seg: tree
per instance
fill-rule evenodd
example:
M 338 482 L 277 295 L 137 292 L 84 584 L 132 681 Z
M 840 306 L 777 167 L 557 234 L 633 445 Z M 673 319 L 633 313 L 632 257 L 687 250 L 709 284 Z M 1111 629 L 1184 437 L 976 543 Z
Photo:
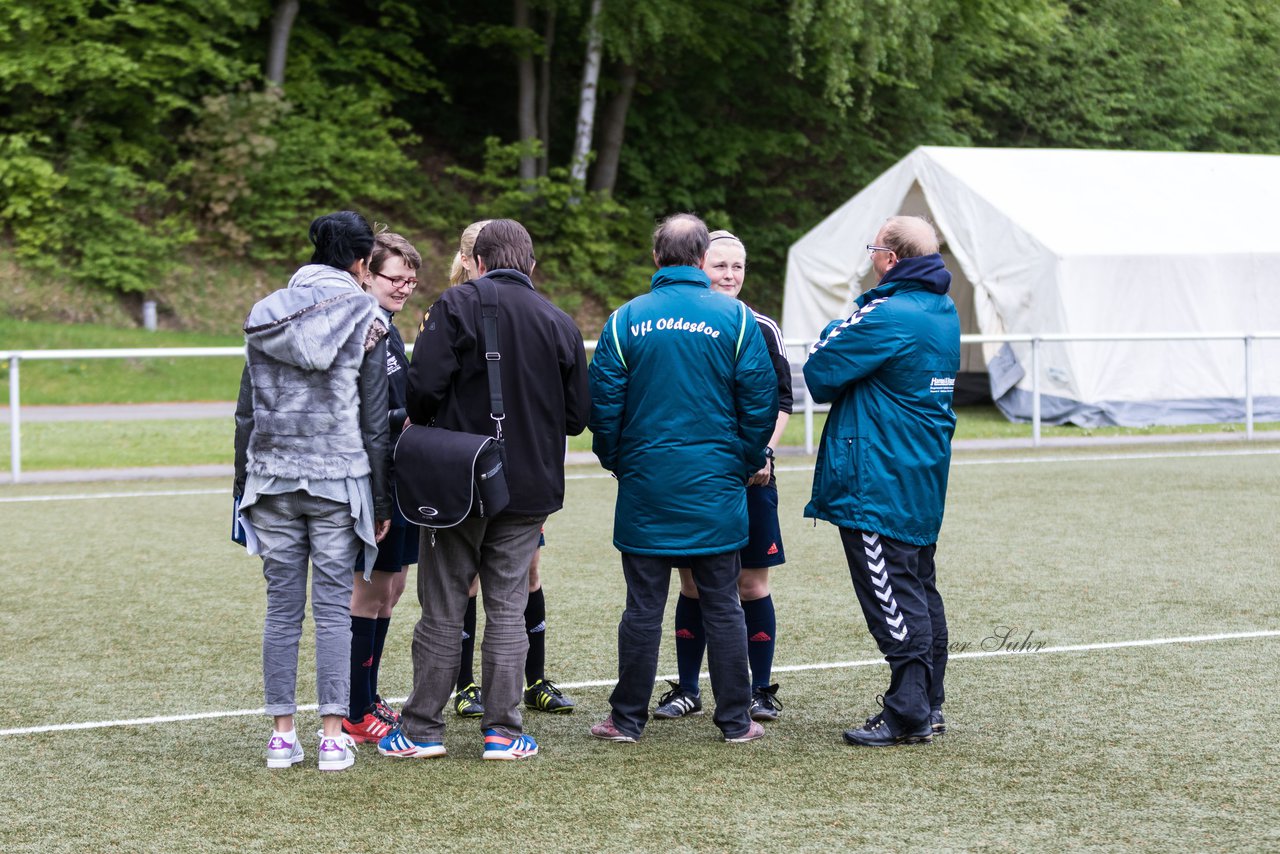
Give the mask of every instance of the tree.
M 555 40 L 557 5 L 555 0 L 549 0 L 545 13 L 544 30 L 539 80 L 538 84 L 537 125 L 538 136 L 542 143 L 537 165 L 537 174 L 541 177 L 547 177 L 549 164 L 548 149 L 551 137 L 550 117 L 552 92 L 552 59 Z
M 626 121 L 637 80 L 637 68 L 630 64 L 621 64 L 617 73 L 618 88 L 608 103 L 602 121 L 601 141 L 597 163 L 592 175 L 591 190 L 599 192 L 612 192 L 616 184 L 618 167 L 625 135 Z
M 299 0 L 280 0 L 273 15 L 266 64 L 265 76 L 268 81 L 278 87 L 284 87 L 286 61 L 289 41 L 294 21 L 299 10 Z
M 537 85 L 532 48 L 526 41 L 517 48 L 517 70 L 518 92 L 517 123 L 522 150 L 519 167 L 519 177 L 528 184 L 537 176 L 536 144 L 539 139 L 536 106 Z M 516 29 L 531 36 L 528 0 L 514 0 L 514 25 Z
M 591 146 L 602 49 L 601 20 L 602 0 L 592 0 L 587 27 L 587 45 L 580 89 L 579 106 L 574 146 L 570 166 L 570 177 L 576 183 L 585 183 Z

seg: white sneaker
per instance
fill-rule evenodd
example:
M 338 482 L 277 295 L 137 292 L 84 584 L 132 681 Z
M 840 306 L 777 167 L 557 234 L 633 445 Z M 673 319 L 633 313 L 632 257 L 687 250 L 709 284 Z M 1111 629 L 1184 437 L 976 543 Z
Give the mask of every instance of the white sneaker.
M 275 769 L 288 768 L 302 761 L 304 757 L 304 752 L 295 733 L 290 736 L 282 735 L 274 731 L 268 743 L 266 754 L 266 764 L 269 769 Z
M 354 740 L 350 735 L 343 733 L 336 737 L 325 737 L 322 730 L 317 733 L 320 739 L 318 767 L 320 771 L 339 771 L 347 769 L 354 764 L 356 748 Z

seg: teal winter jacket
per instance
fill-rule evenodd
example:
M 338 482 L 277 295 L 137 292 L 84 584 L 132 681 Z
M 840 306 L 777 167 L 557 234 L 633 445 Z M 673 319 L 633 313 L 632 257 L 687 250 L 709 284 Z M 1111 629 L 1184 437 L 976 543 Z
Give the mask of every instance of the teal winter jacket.
M 734 298 L 711 291 L 706 275 L 695 266 L 664 267 L 653 276 L 651 292 L 635 298 L 615 311 L 602 330 L 589 371 L 593 449 L 604 467 L 619 478 L 613 541 L 618 550 L 632 554 L 681 556 L 725 553 L 745 546 L 748 536 L 745 483 L 764 463 L 764 449 L 773 429 L 778 406 L 776 374 L 752 311 Z
M 814 401 L 831 403 L 817 459 L 811 500 L 804 516 L 829 521 L 839 526 L 878 533 L 914 545 L 936 543 L 942 521 L 955 420 L 951 404 L 960 351 L 959 323 L 955 305 L 946 294 L 951 278 L 938 254 L 901 260 L 874 289 L 860 296 L 852 316 L 830 325 L 812 349 L 803 372 Z

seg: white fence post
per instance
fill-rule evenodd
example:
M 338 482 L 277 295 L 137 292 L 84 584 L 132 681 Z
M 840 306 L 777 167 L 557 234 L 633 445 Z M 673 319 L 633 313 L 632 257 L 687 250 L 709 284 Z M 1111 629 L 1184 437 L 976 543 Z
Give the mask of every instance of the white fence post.
M 20 356 L 12 354 L 9 361 L 9 392 L 11 447 L 11 470 L 12 482 L 16 484 L 20 481 L 21 473 L 20 407 L 19 402 L 19 372 Z
M 1041 443 L 1041 402 L 1039 356 L 1039 346 L 1040 340 L 1037 336 L 1031 339 L 1031 355 L 1032 389 L 1033 398 L 1032 403 L 1032 424 L 1033 428 L 1032 441 L 1033 447 L 1039 447 Z
M 1253 381 L 1253 366 L 1254 340 L 1253 335 L 1246 335 L 1244 339 L 1245 349 L 1244 353 L 1245 375 L 1245 411 L 1246 441 L 1253 440 L 1254 426 Z

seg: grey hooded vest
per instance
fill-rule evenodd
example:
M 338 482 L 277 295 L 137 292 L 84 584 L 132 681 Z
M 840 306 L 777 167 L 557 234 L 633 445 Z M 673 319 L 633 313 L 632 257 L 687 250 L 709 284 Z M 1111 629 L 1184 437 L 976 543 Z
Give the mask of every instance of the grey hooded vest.
M 368 476 L 371 472 L 359 424 L 359 372 L 366 353 L 386 332 L 373 297 L 355 288 L 350 276 L 317 265 L 301 269 L 288 289 L 275 292 L 256 304 L 245 323 L 247 360 L 253 386 L 254 422 L 248 448 L 248 473 L 264 477 L 338 480 Z M 314 270 L 312 281 L 298 277 Z M 343 277 L 345 281 L 325 274 L 325 270 Z

